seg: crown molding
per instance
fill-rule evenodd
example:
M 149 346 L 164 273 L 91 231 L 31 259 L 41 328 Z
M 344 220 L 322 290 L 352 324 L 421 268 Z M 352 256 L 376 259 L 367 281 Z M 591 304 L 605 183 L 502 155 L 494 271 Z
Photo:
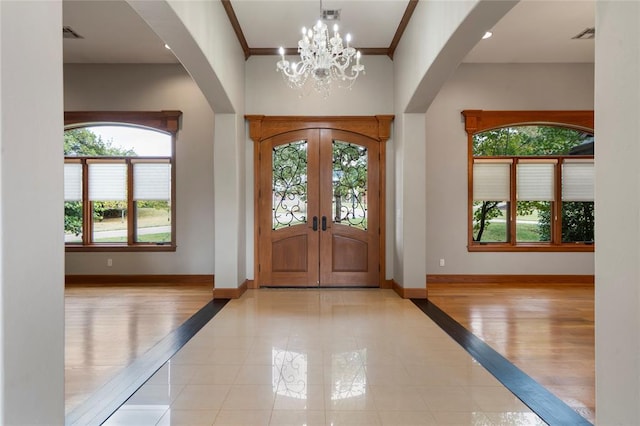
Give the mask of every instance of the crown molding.
M 277 55 L 278 48 L 251 48 L 248 44 L 245 37 L 230 0 L 220 0 L 223 6 L 244 53 L 245 60 L 252 56 Z M 359 48 L 363 55 L 388 55 L 392 60 L 396 49 L 414 11 L 418 3 L 418 0 L 409 0 L 405 11 L 389 47 Z M 298 53 L 298 48 L 285 48 L 285 55 L 294 55 Z

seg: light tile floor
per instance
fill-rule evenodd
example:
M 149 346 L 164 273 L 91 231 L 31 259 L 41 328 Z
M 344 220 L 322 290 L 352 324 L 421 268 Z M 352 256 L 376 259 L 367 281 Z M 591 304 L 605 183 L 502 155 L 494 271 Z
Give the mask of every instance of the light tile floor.
M 109 419 L 104 425 L 296 425 L 300 426 L 331 425 L 542 425 L 546 424 L 504 387 L 410 301 L 401 299 L 391 290 L 262 290 L 249 290 L 239 299 L 231 301 Z

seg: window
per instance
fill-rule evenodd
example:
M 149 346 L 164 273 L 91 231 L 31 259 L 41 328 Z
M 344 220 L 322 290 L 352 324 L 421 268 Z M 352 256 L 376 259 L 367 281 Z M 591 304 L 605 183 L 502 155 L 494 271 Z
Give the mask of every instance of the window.
M 480 111 L 463 111 L 468 135 L 469 169 L 468 251 L 594 251 L 594 162 L 593 111 Z
M 175 251 L 175 143 L 180 112 L 176 111 L 157 112 L 65 112 L 65 126 L 64 149 L 65 153 L 64 178 L 65 243 L 67 251 Z

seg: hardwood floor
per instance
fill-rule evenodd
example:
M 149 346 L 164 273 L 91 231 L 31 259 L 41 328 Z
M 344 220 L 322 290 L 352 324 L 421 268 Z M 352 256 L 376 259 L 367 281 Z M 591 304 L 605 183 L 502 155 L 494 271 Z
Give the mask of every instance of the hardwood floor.
M 82 403 L 93 393 L 192 316 L 212 299 L 212 290 L 207 286 L 145 286 L 83 287 L 75 286 L 65 289 L 65 410 L 67 414 Z
M 594 285 L 568 284 L 551 285 L 543 284 L 445 284 L 429 283 L 428 288 L 428 299 L 463 326 L 486 343 L 592 423 L 595 421 L 595 358 L 594 325 Z

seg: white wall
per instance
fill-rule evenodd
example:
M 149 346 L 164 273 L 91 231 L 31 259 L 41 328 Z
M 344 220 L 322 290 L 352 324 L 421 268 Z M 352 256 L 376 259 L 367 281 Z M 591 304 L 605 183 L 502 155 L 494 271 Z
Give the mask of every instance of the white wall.
M 467 136 L 461 114 L 466 109 L 503 110 L 592 110 L 594 103 L 594 64 L 462 64 L 440 91 L 426 114 L 426 159 L 419 159 L 425 162 L 427 173 L 426 193 L 427 203 L 427 243 L 426 264 L 427 274 L 594 274 L 594 253 L 505 253 L 467 252 Z M 446 267 L 439 267 L 438 261 L 445 258 Z
M 216 109 L 216 113 L 228 113 L 235 112 L 242 115 L 244 108 L 244 54 L 226 13 L 221 1 L 198 1 L 166 0 L 170 5 L 189 32 L 190 35 L 206 58 L 230 101 L 233 107 L 233 111 Z M 203 87 L 207 86 L 210 82 L 200 80 L 196 75 L 194 79 Z M 211 105 L 215 108 L 216 98 Z M 194 73 L 199 70 L 192 69 Z
M 359 77 L 351 89 L 333 88 L 327 100 L 314 91 L 301 98 L 299 91 L 289 88 L 283 80 L 281 74 L 275 70 L 279 56 L 251 56 L 246 63 L 246 114 L 269 115 L 315 116 L 368 116 L 393 113 L 393 62 L 386 56 L 363 56 L 362 61 L 366 74 Z M 247 247 L 246 251 L 247 261 L 247 277 L 253 279 L 253 252 L 254 248 L 253 221 L 254 208 L 253 203 L 253 142 L 249 139 L 247 131 L 246 151 L 247 191 L 246 201 Z M 393 275 L 393 255 L 392 248 L 394 236 L 393 193 L 394 172 L 393 161 L 393 141 L 394 137 L 393 132 L 391 138 L 387 143 L 387 226 L 387 255 L 386 276 L 390 279 Z
M 361 62 L 365 67 L 365 74 L 358 77 L 352 89 L 333 88 L 328 98 L 324 99 L 321 95 L 312 90 L 309 95 L 301 97 L 300 91 L 289 88 L 283 80 L 281 73 L 276 71 L 276 64 L 280 56 L 251 56 L 246 63 L 246 114 L 281 115 L 331 116 L 350 115 L 360 115 L 393 114 L 393 62 L 386 56 L 363 56 Z M 294 57 L 288 57 L 291 61 Z
M 60 1 L 1 1 L 0 7 L 0 255 L 0 425 L 42 424 L 64 424 L 64 336 L 63 203 L 62 138 L 63 123 L 62 62 L 62 40 L 60 33 L 62 22 L 62 5 Z
M 640 425 L 640 271 L 640 169 L 637 164 L 640 157 L 640 46 L 640 2 L 598 1 L 596 7 L 596 93 L 595 97 L 596 115 L 596 206 L 597 218 L 596 235 L 597 249 L 595 261 L 596 276 L 595 297 L 596 339 L 596 423 L 600 425 Z
M 87 65 L 67 64 L 64 69 L 65 111 L 95 110 L 131 110 L 136 111 L 179 110 L 183 113 L 176 143 L 176 222 L 177 252 L 135 252 L 67 253 L 66 258 L 66 274 L 214 274 L 214 185 L 213 166 L 214 114 L 197 85 L 180 65 Z M 113 258 L 113 267 L 107 267 L 106 258 Z
M 245 195 L 244 118 L 236 114 L 216 114 L 215 121 L 214 171 L 215 191 L 215 219 L 216 239 L 215 243 L 216 257 L 215 269 L 216 273 L 216 288 L 236 288 L 247 279 L 246 273 L 245 242 L 246 238 L 245 229 Z
M 461 24 L 464 19 L 477 4 L 479 0 L 454 1 L 431 0 L 418 2 L 410 21 L 397 48 L 394 60 L 396 79 L 395 83 L 396 113 L 404 112 L 408 104 L 414 95 L 421 81 L 451 36 Z
M 242 50 L 221 2 L 217 1 L 133 0 L 126 0 L 129 5 L 143 18 L 154 32 L 166 43 L 170 46 L 174 54 L 189 72 L 216 113 L 242 113 L 244 97 L 243 89 L 244 77 L 244 58 Z

